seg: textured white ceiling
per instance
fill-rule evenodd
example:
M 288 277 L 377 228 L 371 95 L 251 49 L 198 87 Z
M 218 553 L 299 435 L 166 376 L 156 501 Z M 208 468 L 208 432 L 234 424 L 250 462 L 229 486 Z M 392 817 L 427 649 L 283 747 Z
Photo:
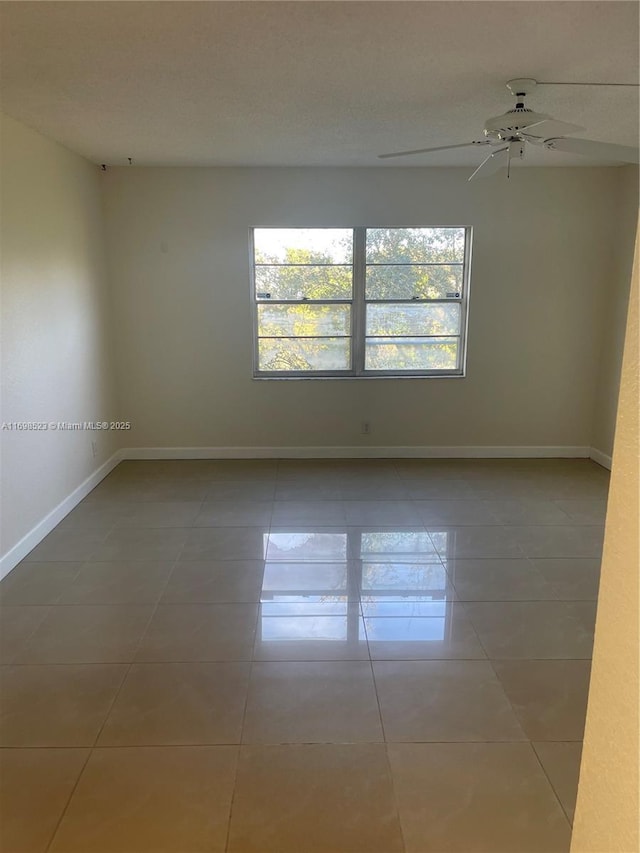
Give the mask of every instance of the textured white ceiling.
M 531 77 L 544 81 L 638 81 L 638 4 L 634 2 L 509 2 L 339 2 L 114 2 L 1 2 L 2 107 L 5 112 L 98 163 L 124 164 L 130 156 L 136 165 L 407 166 L 478 164 L 484 152 L 476 150 L 444 152 L 399 160 L 379 161 L 376 154 L 400 149 L 451 144 L 481 137 L 484 120 L 514 106 L 504 82 L 513 77 Z M 527 106 L 587 128 L 577 136 L 628 145 L 638 145 L 638 88 L 538 87 Z M 592 160 L 529 148 L 528 165 L 592 165 Z

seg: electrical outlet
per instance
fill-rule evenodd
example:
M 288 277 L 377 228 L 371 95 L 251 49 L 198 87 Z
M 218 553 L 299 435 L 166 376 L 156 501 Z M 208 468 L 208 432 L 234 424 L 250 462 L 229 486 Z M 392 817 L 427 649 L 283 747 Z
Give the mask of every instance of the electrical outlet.
M 371 434 L 371 425 L 369 421 L 363 421 L 361 426 L 361 430 L 362 434 L 367 435 Z
M 98 454 L 98 448 L 96 440 L 92 440 L 91 443 L 91 448 L 92 456 L 95 460 Z

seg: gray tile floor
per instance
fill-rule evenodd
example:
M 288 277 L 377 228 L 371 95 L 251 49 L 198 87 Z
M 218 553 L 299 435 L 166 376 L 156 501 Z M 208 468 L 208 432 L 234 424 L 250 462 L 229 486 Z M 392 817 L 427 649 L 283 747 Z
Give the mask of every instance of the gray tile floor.
M 2 849 L 10 853 L 57 851 L 85 853 L 250 853 L 395 853 L 562 853 L 568 851 L 584 723 L 608 481 L 607 471 L 586 460 L 209 460 L 122 462 L 0 585 L 2 687 L 0 695 Z

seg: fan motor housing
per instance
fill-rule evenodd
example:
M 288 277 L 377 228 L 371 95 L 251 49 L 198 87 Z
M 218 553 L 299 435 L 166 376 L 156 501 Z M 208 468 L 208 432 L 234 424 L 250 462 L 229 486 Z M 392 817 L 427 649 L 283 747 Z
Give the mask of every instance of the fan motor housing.
M 550 118 L 548 115 L 536 112 L 518 104 L 515 108 L 502 115 L 487 120 L 484 131 L 485 136 L 492 138 L 507 139 L 525 130 L 532 125 Z

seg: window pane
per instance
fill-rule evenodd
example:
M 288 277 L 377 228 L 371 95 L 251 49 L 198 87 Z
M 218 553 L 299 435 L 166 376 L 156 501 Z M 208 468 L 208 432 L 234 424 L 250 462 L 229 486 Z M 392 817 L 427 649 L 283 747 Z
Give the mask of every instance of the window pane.
M 321 305 L 307 304 L 285 305 L 271 305 L 262 303 L 258 305 L 258 334 L 262 337 L 322 337 L 348 336 L 350 332 L 350 305 Z
M 348 637 L 349 623 L 347 616 L 317 616 L 289 616 L 285 617 L 269 616 L 262 618 L 260 622 L 261 638 L 262 642 L 271 642 L 295 640 L 296 642 L 307 641 L 347 641 Z
M 263 578 L 261 601 L 266 602 L 281 596 L 298 600 L 301 595 L 307 596 L 320 591 L 332 599 L 346 597 L 347 585 L 347 564 L 338 562 L 322 564 L 315 564 L 311 573 L 307 563 L 273 562 L 266 562 Z M 344 559 L 346 558 L 346 545 Z
M 368 299 L 410 299 L 417 295 L 421 298 L 440 299 L 461 295 L 463 284 L 463 265 L 417 266 L 381 265 L 379 266 L 368 266 L 366 272 L 366 295 Z
M 446 590 L 447 577 L 443 566 L 439 563 L 417 564 L 396 562 L 386 563 L 373 563 L 363 562 L 362 569 L 362 596 L 386 600 L 393 600 L 399 597 L 412 598 L 417 598 L 431 592 L 442 598 Z
M 379 229 L 366 229 L 366 262 L 372 264 L 405 263 L 463 263 L 464 256 L 465 228 L 460 228 L 383 228 Z
M 353 229 L 268 229 L 254 229 L 255 263 L 284 264 L 308 263 L 319 264 L 351 264 L 353 255 Z
M 411 339 L 367 338 L 365 353 L 365 369 L 370 370 L 455 370 L 457 366 L 458 338 L 449 339 L 436 338 L 428 339 Z
M 268 544 L 267 553 L 269 561 L 297 561 L 326 563 L 330 561 L 344 562 L 347 557 L 347 534 L 340 532 L 325 533 L 314 531 L 272 529 L 268 536 Z
M 261 338 L 258 343 L 259 347 L 259 369 L 265 371 L 319 371 L 348 370 L 350 366 L 350 338 L 330 338 L 324 339 L 302 338 Z
M 425 531 L 403 530 L 399 531 L 362 532 L 359 557 L 370 562 L 393 562 L 397 563 L 434 562 L 437 558 L 437 553 L 429 536 Z
M 352 266 L 315 266 L 255 266 L 255 277 L 256 297 L 262 301 L 267 299 L 299 301 L 305 297 L 310 300 L 350 299 L 352 292 Z
M 458 335 L 460 331 L 460 315 L 461 308 L 459 303 L 443 304 L 416 303 L 418 304 L 367 304 L 367 316 L 366 335 L 371 336 L 408 336 Z

